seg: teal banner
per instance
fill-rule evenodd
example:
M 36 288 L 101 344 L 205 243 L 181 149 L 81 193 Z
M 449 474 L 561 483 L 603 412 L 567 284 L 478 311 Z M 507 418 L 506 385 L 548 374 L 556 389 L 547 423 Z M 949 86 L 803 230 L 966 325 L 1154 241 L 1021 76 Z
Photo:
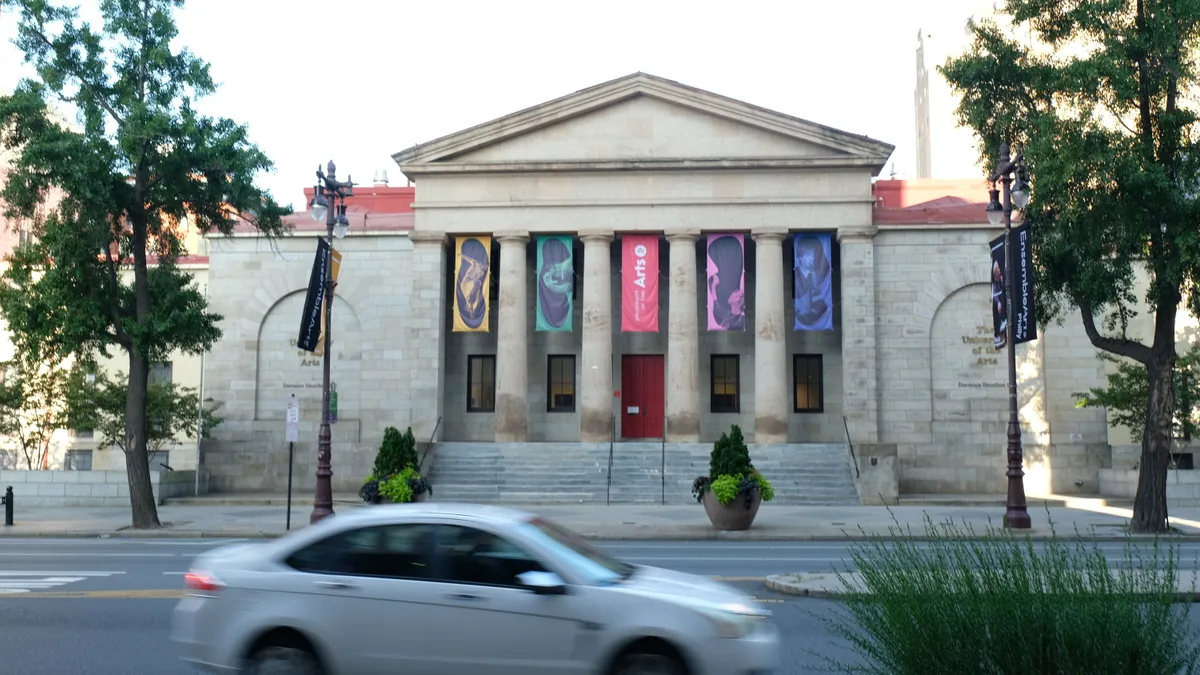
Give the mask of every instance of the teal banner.
M 573 255 L 573 239 L 569 236 L 539 236 L 537 240 L 537 276 L 536 331 L 572 331 L 574 282 Z

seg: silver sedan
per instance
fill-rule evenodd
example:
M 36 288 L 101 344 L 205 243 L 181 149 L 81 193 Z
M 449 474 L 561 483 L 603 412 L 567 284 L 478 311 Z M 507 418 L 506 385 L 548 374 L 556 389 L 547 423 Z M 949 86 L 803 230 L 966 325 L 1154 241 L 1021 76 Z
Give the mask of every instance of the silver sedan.
M 595 548 L 576 534 L 523 511 L 467 504 L 423 503 L 356 508 L 274 541 L 220 547 L 198 557 L 184 580 L 189 593 L 175 608 L 170 635 L 181 658 L 212 672 L 311 675 L 568 675 L 765 675 L 778 667 L 779 635 L 768 613 L 735 588 L 703 577 L 620 562 Z

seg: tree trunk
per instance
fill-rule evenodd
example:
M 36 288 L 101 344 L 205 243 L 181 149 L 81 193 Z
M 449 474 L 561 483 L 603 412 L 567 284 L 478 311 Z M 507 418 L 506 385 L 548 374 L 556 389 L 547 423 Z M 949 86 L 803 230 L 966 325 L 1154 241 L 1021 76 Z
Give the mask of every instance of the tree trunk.
M 1164 533 L 1168 530 L 1166 492 L 1167 473 L 1172 442 L 1175 405 L 1173 382 L 1176 358 L 1173 344 L 1169 344 L 1165 349 L 1156 349 L 1151 361 L 1147 366 L 1148 372 L 1149 398 L 1139 471 L 1138 485 L 1134 503 L 1134 513 L 1130 528 L 1135 533 Z
M 149 365 L 147 357 L 134 351 L 130 355 L 129 385 L 127 395 L 126 422 L 126 459 L 132 514 L 132 526 L 137 529 L 157 528 L 161 526 L 158 515 L 150 477 L 149 459 L 147 449 L 147 418 L 146 414 L 148 385 Z

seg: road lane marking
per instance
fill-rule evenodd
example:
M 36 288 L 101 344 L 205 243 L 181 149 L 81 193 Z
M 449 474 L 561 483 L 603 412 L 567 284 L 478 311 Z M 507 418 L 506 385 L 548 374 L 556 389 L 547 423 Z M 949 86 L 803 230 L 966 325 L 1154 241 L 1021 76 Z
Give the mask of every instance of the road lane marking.
M 6 551 L 0 553 L 0 558 L 7 557 L 81 557 L 93 558 L 98 557 L 135 557 L 158 558 L 181 557 L 185 554 L 165 553 L 154 553 L 134 552 L 124 553 L 102 552 L 58 552 L 54 551 L 36 552 L 16 552 Z
M 125 574 L 125 571 L 93 571 L 61 570 L 55 571 L 35 570 L 29 571 L 25 570 L 17 571 L 11 571 L 5 570 L 0 572 L 0 577 L 19 576 L 67 576 L 100 577 Z
M 113 576 L 125 572 L 83 572 L 61 571 L 17 571 L 9 570 L 0 572 L 0 595 L 27 594 L 36 591 L 54 588 L 78 582 L 90 578 L 97 578 Z
M 86 598 L 97 599 L 182 599 L 187 591 L 171 589 L 144 589 L 140 590 L 79 591 L 73 591 L 28 592 L 11 596 L 14 599 L 37 598 L 82 599 Z

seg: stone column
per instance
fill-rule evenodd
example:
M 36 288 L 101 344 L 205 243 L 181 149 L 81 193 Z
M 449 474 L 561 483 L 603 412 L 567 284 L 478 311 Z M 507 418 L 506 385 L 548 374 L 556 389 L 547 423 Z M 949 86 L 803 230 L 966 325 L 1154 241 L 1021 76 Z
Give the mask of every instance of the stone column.
M 497 233 L 496 238 L 501 245 L 496 370 L 495 442 L 526 442 L 528 426 L 527 383 L 528 359 L 527 262 L 526 258 L 529 235 L 523 232 Z
M 698 355 L 699 351 L 696 252 L 696 243 L 700 234 L 698 230 L 673 232 L 666 235 L 670 247 L 669 274 L 667 375 L 666 398 L 666 435 L 669 442 L 694 443 L 699 441 L 700 392 Z
M 410 424 L 422 442 L 427 441 L 436 428 L 436 441 L 441 439 L 444 428 L 436 423 L 444 414 L 445 360 L 447 272 L 446 248 L 448 241 L 445 232 L 411 231 L 408 236 L 414 247 L 412 267 L 414 276 L 411 300 L 420 311 L 430 308 L 435 319 L 428 324 L 415 322 L 411 325 L 402 325 L 403 344 L 416 351 L 407 362 L 411 377 Z
M 843 381 L 843 413 L 846 417 L 853 444 L 878 442 L 878 391 L 876 366 L 875 305 L 875 283 L 873 253 L 873 239 L 877 231 L 876 225 L 838 228 L 837 236 L 840 246 L 841 274 L 841 320 Z
M 787 235 L 785 231 L 772 230 L 752 232 L 756 246 L 755 301 L 754 321 L 755 339 L 755 385 L 754 389 L 755 429 L 754 442 L 759 444 L 770 443 L 786 443 L 788 438 L 789 401 L 787 376 L 789 371 L 786 356 L 786 317 L 784 299 L 785 278 L 783 267 L 782 242 Z
M 580 441 L 595 443 L 610 441 L 613 428 L 612 424 L 613 394 L 612 301 L 611 246 L 614 235 L 612 231 L 589 231 L 579 233 L 584 245 L 582 303 L 582 340 L 580 378 Z

